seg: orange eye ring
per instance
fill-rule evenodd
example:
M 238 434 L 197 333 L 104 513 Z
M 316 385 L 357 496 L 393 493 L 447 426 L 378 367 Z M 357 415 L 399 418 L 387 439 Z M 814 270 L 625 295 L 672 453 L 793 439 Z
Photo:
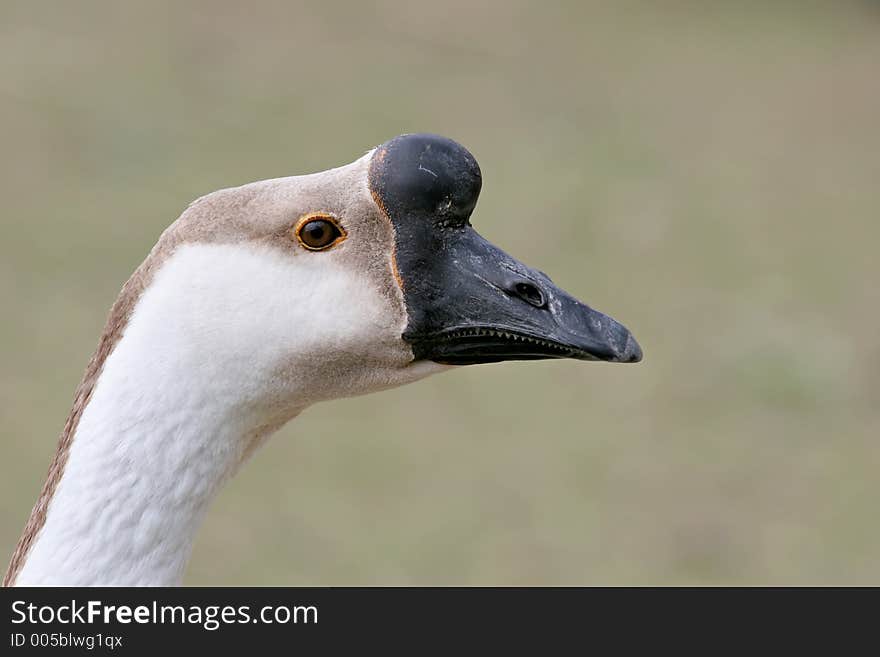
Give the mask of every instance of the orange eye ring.
M 304 215 L 298 220 L 293 230 L 294 234 L 301 247 L 311 251 L 322 251 L 330 249 L 346 239 L 348 235 L 335 217 L 326 212 L 313 212 Z

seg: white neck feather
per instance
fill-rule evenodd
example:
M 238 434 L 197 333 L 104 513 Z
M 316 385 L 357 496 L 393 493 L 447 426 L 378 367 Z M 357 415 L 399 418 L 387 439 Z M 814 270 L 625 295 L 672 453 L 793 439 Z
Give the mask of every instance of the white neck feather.
M 63 476 L 52 499 L 47 520 L 15 583 L 22 585 L 174 585 L 180 583 L 196 531 L 209 503 L 223 482 L 235 472 L 250 441 L 246 436 L 260 437 L 249 416 L 238 417 L 222 399 L 213 399 L 192 388 L 191 379 L 180 372 L 159 388 L 149 387 L 149 376 L 124 378 L 121 361 L 131 364 L 132 348 L 127 337 L 117 345 L 121 357 L 106 371 L 80 423 Z M 149 369 L 149 354 L 142 353 L 146 358 L 137 364 Z
M 361 393 L 412 381 L 440 368 L 420 365 L 384 370 L 375 363 L 407 361 L 400 349 L 401 318 L 372 286 L 327 259 L 292 258 L 267 250 L 231 245 L 183 246 L 162 268 L 139 301 L 122 338 L 108 358 L 74 436 L 64 474 L 49 505 L 46 521 L 29 552 L 16 585 L 172 585 L 180 583 L 198 526 L 216 492 L 264 438 L 310 404 L 318 400 Z M 376 353 L 376 361 L 363 355 L 368 345 Z M 318 345 L 334 344 L 334 356 Z

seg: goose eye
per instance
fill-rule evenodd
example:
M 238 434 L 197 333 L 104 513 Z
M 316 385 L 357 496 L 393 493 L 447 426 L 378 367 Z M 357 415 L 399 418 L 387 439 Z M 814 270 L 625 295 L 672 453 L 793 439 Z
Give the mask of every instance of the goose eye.
M 303 247 L 310 250 L 325 250 L 345 239 L 345 233 L 333 217 L 326 215 L 307 215 L 299 221 L 296 230 L 296 237 Z

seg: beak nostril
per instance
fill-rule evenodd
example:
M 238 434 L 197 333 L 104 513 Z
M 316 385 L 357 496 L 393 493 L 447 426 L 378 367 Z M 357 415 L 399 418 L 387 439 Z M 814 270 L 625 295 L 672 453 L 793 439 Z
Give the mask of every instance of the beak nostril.
M 527 282 L 519 282 L 514 285 L 514 292 L 519 298 L 536 307 L 541 308 L 547 304 L 543 294 L 539 288 Z

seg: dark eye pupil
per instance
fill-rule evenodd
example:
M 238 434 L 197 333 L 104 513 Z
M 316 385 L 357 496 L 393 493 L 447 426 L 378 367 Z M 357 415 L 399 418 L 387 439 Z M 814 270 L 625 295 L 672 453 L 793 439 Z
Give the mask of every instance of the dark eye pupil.
M 328 230 L 322 222 L 310 222 L 306 228 L 309 238 L 317 242 L 323 239 Z

